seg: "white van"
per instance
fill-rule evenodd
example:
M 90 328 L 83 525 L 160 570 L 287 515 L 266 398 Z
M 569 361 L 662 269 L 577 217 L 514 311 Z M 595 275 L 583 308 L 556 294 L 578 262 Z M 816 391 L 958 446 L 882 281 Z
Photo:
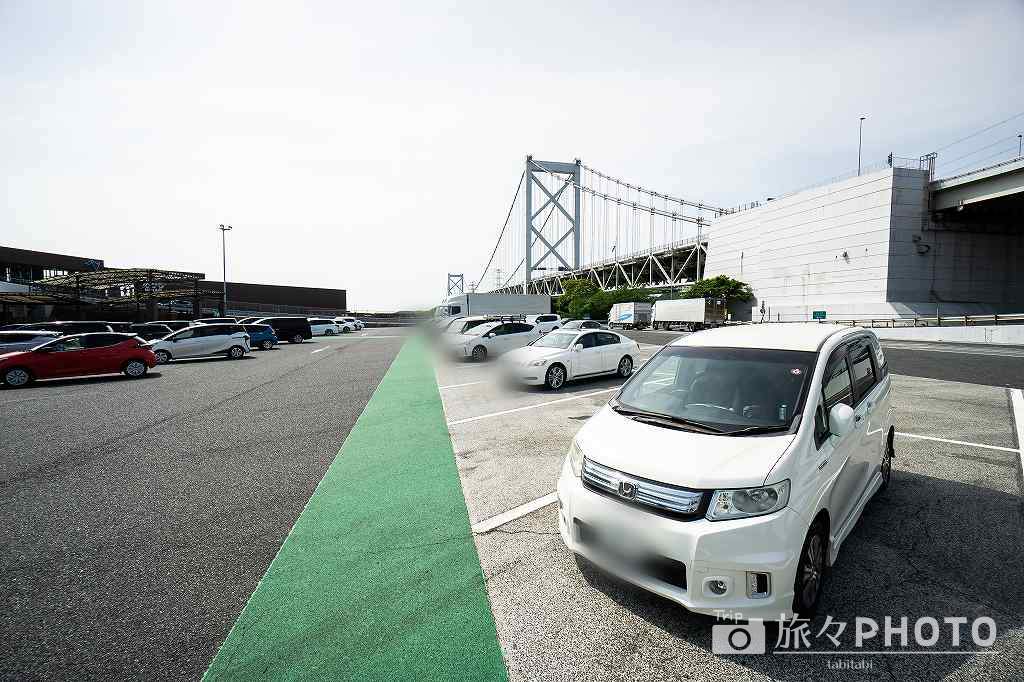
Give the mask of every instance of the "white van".
M 572 443 L 558 483 L 559 531 L 569 549 L 627 580 L 700 613 L 732 612 L 745 619 L 774 619 L 814 615 L 828 571 L 871 497 L 891 484 L 894 428 L 888 365 L 877 338 L 870 330 L 814 324 L 779 324 L 721 328 L 690 335 L 666 346 L 632 376 L 615 397 L 583 426 Z

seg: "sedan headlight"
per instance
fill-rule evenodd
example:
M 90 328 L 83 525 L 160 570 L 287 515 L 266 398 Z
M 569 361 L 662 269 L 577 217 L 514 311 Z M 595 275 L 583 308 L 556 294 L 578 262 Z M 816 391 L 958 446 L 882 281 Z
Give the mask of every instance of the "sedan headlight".
M 790 492 L 790 480 L 785 480 L 776 484 L 752 488 L 729 490 L 716 490 L 713 495 L 712 501 L 705 518 L 712 521 L 752 517 L 773 513 L 785 507 L 788 503 Z
M 582 470 L 583 454 L 574 438 L 566 456 L 573 472 L 576 477 L 581 477 Z
M 531 366 L 542 366 L 547 364 L 548 363 L 548 359 L 539 359 L 528 364 Z

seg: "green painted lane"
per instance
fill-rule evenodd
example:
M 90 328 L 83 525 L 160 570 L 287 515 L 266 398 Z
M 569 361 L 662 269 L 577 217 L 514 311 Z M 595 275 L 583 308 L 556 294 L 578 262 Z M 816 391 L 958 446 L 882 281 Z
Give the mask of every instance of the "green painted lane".
M 204 679 L 445 679 L 506 680 L 507 672 L 498 641 L 431 362 L 423 340 L 411 338 L 400 351 L 211 664 Z

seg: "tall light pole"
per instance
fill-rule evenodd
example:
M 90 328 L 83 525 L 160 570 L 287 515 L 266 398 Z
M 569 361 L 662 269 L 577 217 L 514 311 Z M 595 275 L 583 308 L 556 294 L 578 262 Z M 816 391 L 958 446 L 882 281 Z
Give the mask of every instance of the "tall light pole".
M 862 146 L 863 121 L 866 119 L 866 116 L 860 116 L 859 132 L 858 153 L 858 177 L 861 173 Z
M 221 316 L 225 316 L 227 313 L 227 292 L 226 269 L 226 232 L 232 230 L 232 226 L 228 225 L 220 224 L 218 229 L 222 232 L 222 245 L 223 285 L 223 296 L 222 301 Z
M 1018 157 L 1022 156 L 1022 149 L 1024 149 L 1021 144 L 1024 144 L 1024 134 L 1018 134 L 1019 145 L 1018 146 Z

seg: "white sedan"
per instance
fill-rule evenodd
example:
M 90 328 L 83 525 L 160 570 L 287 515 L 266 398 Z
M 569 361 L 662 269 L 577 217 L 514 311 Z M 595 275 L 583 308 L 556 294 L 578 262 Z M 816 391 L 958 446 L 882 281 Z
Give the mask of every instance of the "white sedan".
M 629 377 L 639 360 L 640 346 L 633 340 L 614 332 L 598 331 L 557 330 L 544 336 L 528 346 L 509 353 L 503 360 L 503 369 L 506 376 L 512 380 L 531 385 L 544 385 L 553 390 L 561 388 L 566 381 L 606 374 L 617 374 L 623 378 Z
M 544 332 L 537 326 L 522 322 L 503 322 L 498 321 L 482 324 L 472 328 L 465 334 L 444 334 L 447 346 L 452 355 L 457 358 L 469 358 L 480 363 L 490 357 L 499 355 L 530 344 L 542 336 Z

